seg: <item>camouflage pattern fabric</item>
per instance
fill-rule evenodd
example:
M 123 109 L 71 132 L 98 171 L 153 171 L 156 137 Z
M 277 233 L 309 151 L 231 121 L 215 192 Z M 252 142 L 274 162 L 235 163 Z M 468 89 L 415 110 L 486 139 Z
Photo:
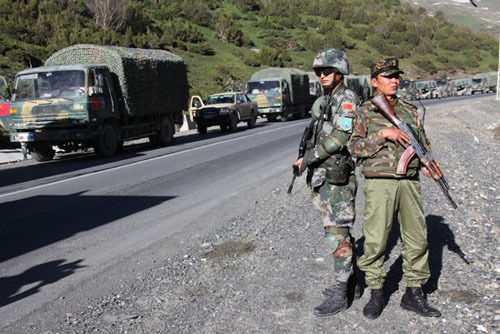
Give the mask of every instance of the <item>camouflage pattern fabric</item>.
M 353 91 L 345 88 L 342 83 L 339 88 L 335 91 L 333 95 L 323 96 L 317 99 L 313 106 L 312 115 L 316 120 L 315 131 L 319 134 L 313 139 L 314 141 L 312 149 L 307 151 L 305 157 L 306 163 L 310 168 L 312 175 L 310 184 L 312 188 L 318 187 L 326 181 L 326 177 L 328 162 L 323 152 L 322 147 L 330 144 L 326 141 L 332 141 L 339 145 L 340 152 L 347 144 L 352 131 L 352 123 L 359 106 L 359 100 Z M 329 116 L 325 115 L 328 105 L 331 107 L 331 114 L 330 119 L 324 120 Z M 342 154 L 348 154 L 344 150 Z M 320 118 L 324 118 L 322 122 Z M 321 129 L 316 128 L 321 126 Z
M 400 145 L 386 140 L 380 135 L 380 131 L 386 128 L 393 128 L 394 126 L 381 115 L 373 104 L 367 102 L 362 105 L 354 120 L 353 131 L 348 147 L 349 151 L 353 157 L 358 158 L 358 163 L 362 164 L 362 174 L 367 177 L 405 178 L 418 176 L 418 172 L 420 165 L 418 158 L 415 156 L 409 164 L 406 175 L 396 175 L 396 168 L 400 158 L 405 149 Z M 411 125 L 425 146 L 430 152 L 430 144 L 425 135 L 418 113 L 418 109 L 414 106 L 399 99 L 396 99 L 391 102 L 397 116 L 405 122 Z
M 398 59 L 393 57 L 394 58 L 386 58 L 379 61 L 374 64 L 370 67 L 371 73 L 371 77 L 374 78 L 378 76 L 378 75 L 387 76 L 397 73 L 401 74 L 405 73 L 399 69 L 399 63 Z
M 348 232 L 353 226 L 355 218 L 355 207 L 356 185 L 355 175 L 351 175 L 348 185 L 340 186 L 330 184 L 326 182 L 321 186 L 312 192 L 312 200 L 314 207 L 320 211 L 325 229 L 324 243 L 327 254 L 326 258 L 332 259 L 334 271 L 337 280 L 343 282 L 347 282 L 353 271 L 353 251 L 351 242 L 352 238 Z M 335 229 L 330 229 L 330 227 L 341 228 L 345 228 L 346 232 L 342 233 L 336 232 Z
M 321 50 L 314 59 L 313 63 L 312 68 L 325 68 L 332 67 L 338 70 L 341 74 L 345 75 L 349 75 L 349 66 L 346 54 L 342 51 L 337 49 L 331 48 L 332 49 Z
M 334 185 L 327 182 L 323 183 L 320 187 L 314 188 L 312 194 L 312 200 L 314 207 L 320 211 L 324 228 L 329 226 L 338 227 L 352 228 L 354 223 L 355 215 L 355 207 L 354 203 L 356 192 L 356 179 L 354 174 L 351 176 L 347 185 Z
M 329 232 L 325 232 L 324 240 L 326 248 L 328 252 L 326 257 L 332 259 L 333 263 L 334 274 L 336 275 L 335 280 L 342 282 L 347 282 L 350 276 L 353 272 L 353 252 L 351 240 L 352 238 L 348 235 L 337 234 Z M 333 249 L 332 244 L 335 245 L 335 249 Z

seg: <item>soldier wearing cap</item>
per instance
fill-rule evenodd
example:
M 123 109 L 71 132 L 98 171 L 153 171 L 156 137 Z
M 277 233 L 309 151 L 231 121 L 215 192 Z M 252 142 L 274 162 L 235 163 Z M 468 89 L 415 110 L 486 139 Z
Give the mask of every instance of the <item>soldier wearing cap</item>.
M 324 231 L 324 244 L 326 257 L 332 262 L 335 285 L 323 291 L 326 298 L 323 303 L 313 309 L 313 314 L 319 316 L 332 315 L 346 309 L 348 305 L 347 298 L 348 281 L 353 274 L 353 239 L 350 234 L 355 218 L 355 208 L 354 203 L 356 191 L 356 180 L 353 172 L 354 164 L 346 146 L 351 135 L 353 117 L 359 106 L 359 99 L 353 91 L 346 88 L 343 83 L 344 75 L 349 74 L 349 66 L 347 58 L 344 52 L 334 49 L 327 49 L 320 52 L 315 58 L 312 66 L 323 87 L 324 95 L 318 98 L 312 106 L 312 117 L 313 135 L 303 158 L 299 159 L 295 163 L 301 173 L 308 169 L 307 182 L 312 189 L 312 195 L 313 205 L 321 212 Z
M 363 233 L 365 238 L 364 245 L 364 254 L 359 258 L 357 265 L 365 274 L 366 283 L 371 290 L 371 298 L 364 308 L 363 313 L 367 318 L 374 319 L 380 315 L 384 307 L 385 301 L 383 293 L 383 286 L 386 274 L 383 266 L 387 241 L 394 215 L 397 211 L 401 229 L 404 281 L 407 287 L 401 301 L 401 307 L 427 317 L 440 317 L 440 312 L 429 305 L 423 294 L 421 287 L 430 277 L 428 262 L 427 233 L 422 203 L 419 177 L 420 163 L 417 156 L 410 162 L 406 174 L 402 175 L 396 174 L 396 167 L 403 151 L 409 144 L 409 137 L 403 132 L 395 127 L 379 113 L 374 105 L 368 101 L 362 105 L 355 118 L 352 137 L 348 146 L 351 153 L 362 166 L 362 173 L 365 178 L 363 190 L 365 198 Z M 371 65 L 371 84 L 376 90 L 375 95 L 384 94 L 394 108 L 397 117 L 412 126 L 422 142 L 430 150 L 430 144 L 426 136 L 416 107 L 399 99 L 396 94 L 403 72 L 398 68 L 398 58 L 387 58 Z M 426 169 L 422 168 L 423 175 L 430 176 Z

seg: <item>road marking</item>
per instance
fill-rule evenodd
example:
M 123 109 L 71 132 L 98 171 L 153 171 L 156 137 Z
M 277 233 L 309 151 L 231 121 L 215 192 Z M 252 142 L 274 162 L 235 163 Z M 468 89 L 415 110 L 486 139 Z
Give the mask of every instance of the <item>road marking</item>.
M 201 146 L 175 152 L 164 155 L 143 160 L 134 162 L 124 165 L 113 167 L 107 169 L 91 172 L 61 180 L 51 182 L 37 186 L 12 192 L 3 194 L 0 195 L 0 198 L 2 198 L 30 191 L 36 190 L 55 185 L 87 177 L 121 169 L 126 168 L 148 162 L 170 157 L 184 153 L 191 152 L 197 150 L 231 142 L 234 141 L 259 135 L 266 133 L 297 126 L 302 124 L 303 122 L 299 123 L 296 123 L 276 128 L 269 129 L 263 131 L 242 136 L 225 140 L 219 142 L 208 144 Z

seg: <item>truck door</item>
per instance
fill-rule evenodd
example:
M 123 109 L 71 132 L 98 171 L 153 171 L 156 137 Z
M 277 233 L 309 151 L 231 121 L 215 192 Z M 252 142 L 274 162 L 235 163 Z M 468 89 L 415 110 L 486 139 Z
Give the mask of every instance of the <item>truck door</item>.
M 96 117 L 103 120 L 110 116 L 118 118 L 119 116 L 116 95 L 112 93 L 113 86 L 109 72 L 102 69 L 98 69 L 89 71 L 89 93 L 91 104 L 91 109 Z
M 200 96 L 192 96 L 191 98 L 189 110 L 189 116 L 191 121 L 194 121 L 194 116 L 198 110 L 204 107 L 204 104 Z
M 117 95 L 115 90 L 115 86 L 112 79 L 111 74 L 108 70 L 103 72 L 105 84 L 104 90 L 105 88 L 105 95 L 108 95 L 108 98 L 110 102 L 111 111 L 114 115 L 119 113 L 119 108 Z M 106 92 L 107 89 L 107 94 Z

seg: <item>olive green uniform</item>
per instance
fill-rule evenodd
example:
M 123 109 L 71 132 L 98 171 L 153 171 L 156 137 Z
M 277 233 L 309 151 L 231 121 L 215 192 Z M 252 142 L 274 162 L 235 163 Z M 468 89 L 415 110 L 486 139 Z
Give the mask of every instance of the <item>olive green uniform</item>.
M 419 176 L 420 163 L 416 155 L 408 165 L 407 173 L 403 175 L 396 174 L 397 163 L 405 149 L 401 146 L 383 138 L 379 131 L 394 126 L 379 113 L 374 105 L 368 102 L 363 104 L 354 121 L 353 132 L 349 146 L 349 151 L 362 164 L 362 173 L 365 177 L 364 187 L 365 203 L 363 233 L 365 238 L 364 247 L 364 254 L 357 262 L 358 267 L 364 272 L 367 285 L 372 289 L 378 289 L 382 288 L 386 275 L 383 265 L 388 236 L 391 229 L 394 214 L 397 213 L 401 227 L 404 280 L 408 287 L 419 287 L 427 281 L 430 276 L 428 264 L 427 233 L 422 203 Z M 412 126 L 422 142 L 430 149 L 429 144 L 418 116 L 417 107 L 397 99 L 391 102 L 397 117 Z

